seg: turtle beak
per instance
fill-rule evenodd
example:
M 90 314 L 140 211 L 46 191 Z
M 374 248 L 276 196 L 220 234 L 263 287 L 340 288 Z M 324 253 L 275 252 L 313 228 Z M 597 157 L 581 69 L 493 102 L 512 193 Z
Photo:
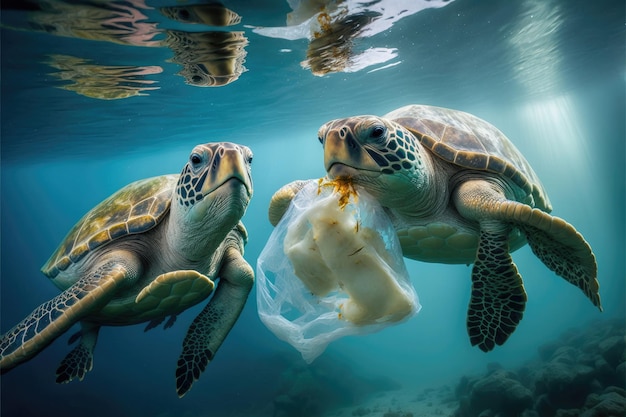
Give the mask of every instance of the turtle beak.
M 181 172 L 176 189 L 177 199 L 180 205 L 187 207 L 204 207 L 215 199 L 206 197 L 215 196 L 222 201 L 227 195 L 238 195 L 246 207 L 253 194 L 250 164 L 252 159 L 252 153 L 248 147 L 226 142 L 201 145 L 198 145 L 191 154 L 190 160 Z M 196 209 L 195 212 L 202 213 L 202 209 Z
M 251 162 L 252 156 L 251 150 L 244 146 L 226 142 L 203 144 L 195 147 L 179 178 L 175 193 L 178 204 L 182 207 L 188 220 L 193 222 L 206 221 L 226 224 L 227 219 L 238 221 L 245 212 L 252 196 Z
M 325 168 L 330 178 L 350 178 L 355 176 L 380 174 L 381 168 L 365 149 L 355 136 L 351 127 L 346 123 L 339 123 L 339 121 L 328 128 L 323 139 Z
M 252 153 L 247 147 L 240 145 L 225 142 L 221 144 L 219 150 L 213 155 L 213 159 L 207 168 L 207 175 L 203 187 L 203 194 L 207 195 L 231 181 L 235 181 L 244 185 L 248 198 L 252 198 L 253 190 L 250 165 Z

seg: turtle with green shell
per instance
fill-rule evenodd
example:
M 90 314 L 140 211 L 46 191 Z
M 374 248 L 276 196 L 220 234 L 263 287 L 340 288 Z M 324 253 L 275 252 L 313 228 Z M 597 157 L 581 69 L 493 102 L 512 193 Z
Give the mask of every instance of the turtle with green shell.
M 472 287 L 467 317 L 467 328 L 471 344 L 486 352 L 505 342 L 521 320 L 527 298 L 521 277 L 509 253 L 528 243 L 535 254 L 547 267 L 578 288 L 601 310 L 595 257 L 589 245 L 575 228 L 562 219 L 550 215 L 551 207 L 547 194 L 536 174 L 518 149 L 494 126 L 470 114 L 454 110 L 422 105 L 409 105 L 391 112 L 383 117 L 359 116 L 330 121 L 320 128 L 318 137 L 324 148 L 324 163 L 329 179 L 348 179 L 375 197 L 385 209 L 395 227 L 405 257 L 428 262 L 473 264 L 471 275 Z M 269 215 L 272 225 L 277 224 L 294 196 L 309 181 L 293 181 L 277 191 L 270 202 Z
M 94 349 L 100 327 L 106 325 L 129 325 L 145 322 L 152 328 L 171 315 L 167 325 L 171 325 L 176 315 L 213 295 L 209 302 L 194 320 L 184 340 L 176 371 L 177 394 L 183 396 L 211 360 L 240 315 L 253 284 L 253 270 L 243 257 L 243 249 L 247 239 L 247 232 L 240 220 L 245 212 L 253 192 L 250 166 L 253 154 L 246 146 L 222 142 L 199 145 L 194 148 L 180 175 L 167 175 L 136 181 L 119 190 L 90 211 L 77 223 L 41 270 L 63 293 L 39 306 L 31 314 L 2 336 L 0 340 L 0 366 L 3 373 L 34 357 L 76 323 L 80 323 L 81 329 L 70 341 L 80 338 L 78 344 L 62 361 L 57 371 L 57 382 L 68 382 L 76 378 L 81 380 L 92 367 Z M 214 282 L 218 277 L 220 282 L 214 292 Z

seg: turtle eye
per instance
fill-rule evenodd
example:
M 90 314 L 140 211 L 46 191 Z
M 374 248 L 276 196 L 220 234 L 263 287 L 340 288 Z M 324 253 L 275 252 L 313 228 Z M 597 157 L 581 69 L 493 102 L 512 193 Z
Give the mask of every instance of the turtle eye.
M 370 137 L 373 139 L 380 140 L 380 139 L 385 137 L 386 135 L 386 129 L 384 126 L 380 125 L 376 125 L 371 128 L 370 133 Z
M 324 140 L 327 132 L 327 128 L 326 125 L 323 125 L 318 131 L 318 140 L 322 145 L 324 144 Z
M 181 20 L 186 22 L 189 21 L 191 16 L 189 11 L 188 10 L 184 8 L 180 8 L 177 12 L 177 17 Z
M 190 161 L 192 165 L 196 166 L 198 165 L 202 162 L 202 158 L 199 154 L 195 153 L 193 153 L 190 157 Z

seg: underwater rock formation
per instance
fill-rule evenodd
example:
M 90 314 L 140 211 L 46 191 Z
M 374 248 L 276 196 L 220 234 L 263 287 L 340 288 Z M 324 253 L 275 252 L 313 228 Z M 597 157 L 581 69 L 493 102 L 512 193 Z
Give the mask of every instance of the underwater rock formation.
M 538 358 L 513 371 L 505 370 L 496 364 L 490 364 L 485 374 L 481 376 L 465 376 L 457 383 L 456 394 L 459 405 L 454 417 L 613 417 L 626 416 L 626 338 L 625 323 L 622 319 L 592 323 L 585 329 L 565 332 L 559 339 L 541 346 L 538 351 Z
M 359 403 L 372 394 L 396 389 L 400 386 L 391 379 L 382 376 L 376 377 L 360 375 L 344 358 L 329 354 L 321 358 L 312 365 L 306 365 L 299 361 L 284 371 L 279 382 L 280 387 L 273 401 L 273 417 L 318 417 L 333 409 L 352 404 Z

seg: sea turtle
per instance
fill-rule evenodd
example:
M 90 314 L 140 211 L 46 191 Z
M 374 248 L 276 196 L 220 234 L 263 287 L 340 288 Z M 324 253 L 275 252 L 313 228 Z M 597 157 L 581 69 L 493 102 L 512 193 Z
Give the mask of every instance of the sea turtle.
M 324 148 L 324 163 L 329 179 L 347 179 L 362 187 L 379 201 L 393 222 L 405 257 L 428 262 L 472 264 L 472 287 L 467 319 L 467 328 L 471 344 L 486 352 L 505 342 L 522 318 L 527 298 L 521 277 L 509 253 L 528 243 L 539 259 L 550 269 L 580 289 L 601 310 L 596 260 L 589 245 L 573 226 L 561 219 L 550 215 L 551 206 L 546 193 L 533 169 L 515 146 L 494 126 L 470 114 L 454 110 L 423 105 L 409 105 L 391 112 L 383 117 L 359 116 L 330 121 L 320 128 L 318 137 Z M 269 215 L 271 224 L 277 225 L 294 195 L 310 180 L 290 182 L 277 191 L 270 202 Z
M 176 315 L 207 298 L 213 291 L 215 278 L 221 279 L 210 301 L 192 323 L 184 340 L 176 371 L 177 391 L 180 397 L 185 394 L 215 354 L 239 316 L 253 284 L 253 270 L 243 257 L 243 248 L 247 240 L 247 232 L 241 221 L 252 195 L 251 165 L 252 153 L 248 147 L 231 143 L 223 142 L 199 145 L 194 148 L 180 175 L 167 175 L 136 181 L 119 190 L 87 213 L 72 229 L 41 270 L 63 292 L 34 310 L 31 314 L 0 338 L 0 367 L 3 373 L 32 358 L 77 322 L 82 328 L 70 341 L 80 338 L 80 342 L 63 360 L 57 371 L 57 382 L 68 382 L 75 378 L 82 379 L 92 366 L 93 351 L 100 327 L 104 325 L 129 325 L 149 321 L 148 328 L 156 326 L 168 316 L 173 316 L 165 326 L 171 325 Z

